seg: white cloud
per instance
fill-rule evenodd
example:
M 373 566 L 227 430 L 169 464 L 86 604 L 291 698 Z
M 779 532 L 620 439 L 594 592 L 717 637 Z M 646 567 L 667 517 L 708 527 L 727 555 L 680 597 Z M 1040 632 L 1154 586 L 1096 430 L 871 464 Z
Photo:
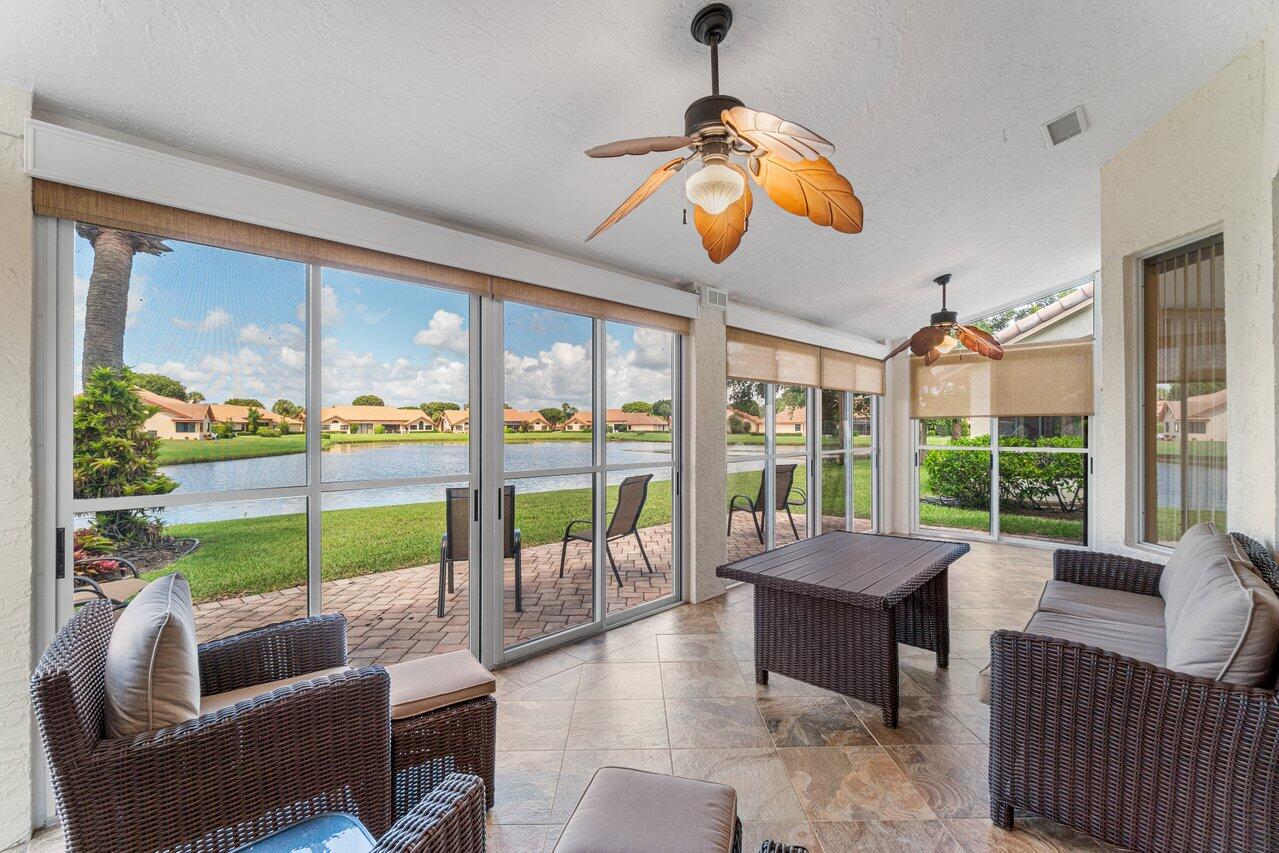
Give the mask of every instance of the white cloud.
M 338 296 L 331 285 L 321 285 L 321 323 L 336 323 L 342 319 L 343 313 L 339 305 Z M 307 311 L 306 300 L 297 303 L 296 315 L 299 322 L 303 323 L 307 322 Z
M 241 343 L 261 346 L 288 346 L 294 348 L 301 348 L 305 346 L 305 336 L 299 327 L 291 323 L 285 323 L 275 324 L 268 328 L 263 328 L 251 322 L 240 328 L 239 339 Z
M 440 349 L 460 355 L 465 355 L 468 351 L 468 333 L 463 327 L 464 321 L 460 315 L 441 309 L 437 309 L 425 329 L 418 331 L 414 338 L 414 344 Z
M 354 312 L 360 320 L 369 325 L 375 325 L 379 323 L 388 316 L 391 310 L 390 307 L 381 311 L 375 311 L 362 303 L 357 303 L 354 308 Z
M 170 317 L 171 323 L 180 328 L 202 332 L 208 332 L 230 324 L 232 320 L 232 315 L 221 307 L 216 307 L 209 310 L 201 321 L 188 320 L 176 317 Z
M 636 400 L 653 401 L 672 398 L 672 335 L 667 332 L 636 327 L 633 334 L 634 348 L 622 355 L 619 344 L 615 349 L 613 338 L 609 338 L 609 356 L 606 379 L 610 406 L 619 406 L 625 402 Z
M 536 409 L 567 402 L 580 408 L 590 403 L 592 389 L 592 375 L 589 352 L 585 346 L 556 341 L 548 350 L 541 351 L 535 356 L 520 356 L 509 351 L 505 354 L 506 402 L 519 409 Z

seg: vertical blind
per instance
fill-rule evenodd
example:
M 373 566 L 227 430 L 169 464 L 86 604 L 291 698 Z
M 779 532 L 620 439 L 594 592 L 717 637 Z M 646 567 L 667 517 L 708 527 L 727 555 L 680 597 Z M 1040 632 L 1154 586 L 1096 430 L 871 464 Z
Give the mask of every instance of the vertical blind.
M 1093 414 L 1093 343 L 1091 338 L 1007 346 L 1002 361 L 995 361 L 967 351 L 951 351 L 930 366 L 925 366 L 922 358 L 911 357 L 911 418 L 1077 416 Z
M 884 368 L 880 360 L 737 328 L 729 327 L 727 331 L 727 374 L 732 378 L 882 395 L 884 388 Z
M 1147 260 L 1144 272 L 1144 368 L 1145 540 L 1158 544 L 1174 544 L 1188 527 L 1205 520 L 1224 525 L 1226 505 L 1226 351 L 1224 305 L 1224 240 L 1218 236 Z

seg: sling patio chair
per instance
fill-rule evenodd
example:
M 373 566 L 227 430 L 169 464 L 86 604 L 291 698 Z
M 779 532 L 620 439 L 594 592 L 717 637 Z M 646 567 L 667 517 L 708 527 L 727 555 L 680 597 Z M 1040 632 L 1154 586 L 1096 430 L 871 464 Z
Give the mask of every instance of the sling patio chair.
M 647 567 L 646 575 L 654 572 L 638 531 L 638 522 L 647 498 L 649 483 L 654 475 L 648 475 L 627 477 L 619 486 L 617 503 L 605 531 L 605 548 L 612 571 L 620 589 L 623 585 L 617 565 L 608 543 L 629 536 L 635 536 L 642 557 Z M 566 528 L 562 542 L 559 578 L 563 578 L 567 547 L 570 541 L 577 540 L 589 543 L 593 541 L 593 529 L 589 520 L 573 520 Z M 583 529 L 573 530 L 576 525 L 586 525 Z
M 126 558 L 112 555 L 87 557 L 75 560 L 73 582 L 73 604 L 77 606 L 96 600 L 107 600 L 117 609 L 123 608 L 130 599 L 144 588 L 148 582 L 140 577 L 140 573 L 136 565 Z M 113 568 L 120 577 L 115 580 L 103 580 L 89 575 L 88 570 L 103 567 Z
M 794 476 L 797 465 L 793 463 L 775 466 L 775 497 L 776 511 L 786 511 L 795 539 L 800 539 L 791 508 L 805 505 L 807 497 L 803 490 L 793 487 Z M 728 535 L 731 535 L 734 511 L 745 511 L 749 513 L 760 543 L 764 544 L 763 514 L 765 510 L 765 479 L 761 473 L 759 488 L 756 496 L 753 500 L 745 495 L 734 495 L 730 498 L 729 505 Z M 792 495 L 798 496 L 797 500 L 792 500 Z M 738 501 L 743 502 L 745 506 L 740 505 Z
M 444 618 L 446 575 L 448 594 L 454 593 L 454 564 L 458 561 L 469 561 L 470 527 L 472 513 L 469 487 L 454 487 L 446 489 L 446 532 L 442 539 L 440 555 L 439 592 L 437 614 L 438 618 Z M 522 578 L 521 533 L 515 526 L 515 488 L 511 485 L 503 486 L 500 513 L 504 529 L 503 558 L 514 558 L 516 612 L 523 612 L 522 601 Z

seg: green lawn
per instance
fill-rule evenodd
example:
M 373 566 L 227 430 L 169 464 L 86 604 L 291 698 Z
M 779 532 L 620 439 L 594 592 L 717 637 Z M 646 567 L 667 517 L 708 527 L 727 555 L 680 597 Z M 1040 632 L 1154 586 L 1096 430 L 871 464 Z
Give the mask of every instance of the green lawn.
M 306 577 L 306 518 L 300 514 L 171 525 L 168 532 L 175 536 L 200 538 L 202 547 L 149 577 L 176 570 L 186 574 L 197 602 L 302 585 Z M 322 513 L 323 579 L 331 580 L 438 562 L 444 523 L 444 502 L 327 511 Z M 559 541 L 570 520 L 591 517 L 591 493 L 589 489 L 518 493 L 516 522 L 525 548 Z M 653 481 L 639 524 L 643 527 L 666 524 L 671 520 L 671 482 Z M 855 465 L 854 498 L 859 517 L 869 513 L 871 488 L 869 464 Z M 729 494 L 748 494 L 753 498 L 758 491 L 759 472 L 739 472 L 728 476 Z M 837 480 L 824 478 L 827 514 L 842 514 L 842 492 Z M 608 498 L 609 509 L 615 504 L 617 486 L 611 486 Z M 796 483 L 803 483 L 804 466 L 796 470 Z

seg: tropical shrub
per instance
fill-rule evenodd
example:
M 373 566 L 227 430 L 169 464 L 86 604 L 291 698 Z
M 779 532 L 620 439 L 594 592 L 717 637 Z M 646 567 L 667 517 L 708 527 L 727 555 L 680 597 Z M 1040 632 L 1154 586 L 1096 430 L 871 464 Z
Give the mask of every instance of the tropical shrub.
M 968 508 L 990 508 L 990 471 L 991 459 L 989 451 L 932 451 L 925 453 L 921 463 L 922 471 L 935 495 L 948 499 L 958 506 Z M 962 438 L 953 440 L 950 446 L 986 446 L 989 441 L 988 435 L 974 438 Z
M 245 433 L 252 435 L 257 434 L 261 426 L 262 420 L 261 413 L 259 409 L 255 407 L 249 407 L 246 417 L 246 422 Z
M 234 438 L 235 434 L 234 430 L 229 423 L 218 421 L 211 424 L 211 433 L 220 439 L 227 439 Z
M 386 433 L 386 427 L 382 424 L 375 424 L 373 430 L 373 434 L 378 435 L 382 435 Z
M 998 485 L 1001 503 L 1004 507 L 1067 513 L 1083 509 L 1086 459 L 1083 454 L 1065 453 L 1024 453 L 1010 452 L 1000 454 Z M 925 453 L 921 466 L 934 494 L 964 508 L 987 509 L 990 503 L 990 451 L 932 451 Z M 1033 439 L 1012 436 L 1000 438 L 1001 448 L 1030 447 L 1081 448 L 1085 445 L 1081 436 L 1046 437 Z M 952 438 L 950 447 L 988 447 L 990 436 Z
M 93 369 L 85 381 L 83 393 L 75 399 L 73 414 L 73 489 L 78 498 L 129 497 L 166 494 L 177 488 L 177 483 L 159 471 L 156 461 L 157 439 L 145 429 L 145 422 L 156 410 L 143 403 L 133 390 L 133 378 L 128 371 L 102 366 Z M 95 528 L 98 533 L 118 541 L 132 541 L 152 536 L 157 530 L 157 524 L 143 510 L 118 510 L 97 514 Z

